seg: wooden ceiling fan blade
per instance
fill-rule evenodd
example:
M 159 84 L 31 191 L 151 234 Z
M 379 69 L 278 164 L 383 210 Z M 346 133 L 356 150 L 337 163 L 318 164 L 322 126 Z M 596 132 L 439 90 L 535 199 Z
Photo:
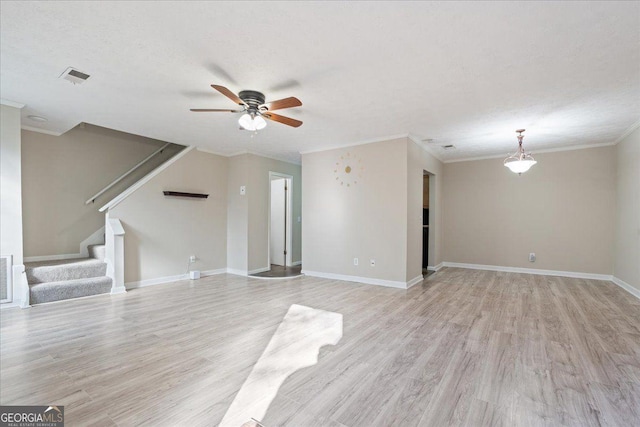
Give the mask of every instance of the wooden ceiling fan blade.
M 244 111 L 242 110 L 222 109 L 190 109 L 190 111 L 195 112 L 223 112 L 238 113 Z
M 266 113 L 261 114 L 267 119 L 281 123 L 290 126 L 294 127 L 298 127 L 302 125 L 304 123 L 303 122 L 295 119 L 284 116 L 269 112 L 264 112 Z
M 302 106 L 302 102 L 298 99 L 294 97 L 290 97 L 279 100 L 270 102 L 263 105 L 270 111 L 295 107 Z
M 211 87 L 227 97 L 237 104 L 240 105 L 245 105 L 245 102 L 241 99 L 235 94 L 224 86 L 216 85 L 211 84 Z

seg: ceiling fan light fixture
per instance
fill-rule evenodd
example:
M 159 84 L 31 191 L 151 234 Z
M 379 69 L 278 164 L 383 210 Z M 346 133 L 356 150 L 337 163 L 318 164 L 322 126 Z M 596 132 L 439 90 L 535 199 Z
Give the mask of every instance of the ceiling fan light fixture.
M 254 115 L 246 113 L 239 118 L 238 122 L 241 127 L 246 130 L 253 131 L 261 130 L 266 127 L 266 121 L 259 115 Z
M 522 143 L 524 129 L 517 130 L 519 144 L 518 151 L 504 160 L 504 165 L 509 168 L 512 172 L 516 173 L 521 174 L 529 170 L 529 169 L 538 162 L 530 154 L 525 152 Z

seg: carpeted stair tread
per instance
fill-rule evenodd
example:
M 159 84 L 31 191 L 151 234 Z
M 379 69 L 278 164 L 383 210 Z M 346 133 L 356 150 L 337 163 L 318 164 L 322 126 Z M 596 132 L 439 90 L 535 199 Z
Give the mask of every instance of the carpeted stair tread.
M 61 281 L 65 281 L 86 278 L 91 278 L 105 276 L 106 272 L 106 263 L 100 260 L 92 258 L 83 258 L 81 259 L 63 260 L 26 263 L 25 266 L 28 284 L 34 284 Z
M 106 246 L 103 244 L 95 244 L 93 245 L 89 245 L 88 248 L 89 256 L 96 259 L 103 261 L 104 261 L 106 250 Z
M 70 280 L 65 280 L 42 283 L 30 284 L 30 304 L 36 304 L 62 300 L 87 296 L 101 294 L 110 292 L 112 284 L 111 278 L 104 276 L 100 277 L 93 277 Z

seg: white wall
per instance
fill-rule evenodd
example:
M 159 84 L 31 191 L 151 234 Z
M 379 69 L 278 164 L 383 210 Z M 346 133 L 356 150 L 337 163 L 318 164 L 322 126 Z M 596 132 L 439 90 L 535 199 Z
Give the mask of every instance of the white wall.
M 0 221 L 0 254 L 13 256 L 13 265 L 17 267 L 12 277 L 13 287 L 13 299 L 16 303 L 21 299 L 20 290 L 22 282 L 21 265 L 23 264 L 22 213 L 21 154 L 21 137 L 20 128 L 21 124 L 20 109 L 2 104 L 0 108 Z
M 223 269 L 227 267 L 227 189 L 228 159 L 223 157 L 199 151 L 194 149 L 172 164 L 119 204 L 109 211 L 110 218 L 120 218 L 125 230 L 125 282 L 129 283 L 186 274 L 189 255 L 197 255 L 198 262 L 192 265 L 192 269 L 204 271 Z M 208 199 L 197 199 L 163 196 L 164 190 L 209 194 Z
M 350 276 L 401 283 L 406 283 L 407 220 L 407 138 L 393 140 L 357 146 L 306 154 L 302 155 L 303 203 L 303 271 Z M 376 267 L 370 267 L 369 259 L 376 259 Z M 359 266 L 354 266 L 352 260 L 359 257 Z M 352 169 L 346 174 L 347 165 Z
M 127 178 L 103 195 L 93 204 L 85 205 L 85 201 L 166 143 L 160 141 L 87 124 L 82 124 L 59 136 L 22 130 L 22 165 L 24 221 L 24 257 L 77 254 L 81 242 L 104 225 L 104 215 L 97 210 L 136 181 L 175 154 L 181 146 L 171 146 L 156 156 Z
M 614 225 L 616 197 L 615 146 L 534 155 L 539 163 L 520 176 L 503 167 L 501 158 L 444 164 L 444 212 L 444 261 L 453 262 L 566 271 L 610 275 L 613 270 Z M 537 253 L 537 262 L 527 262 L 530 251 Z
M 616 216 L 614 276 L 632 286 L 640 291 L 640 128 L 636 128 L 633 132 L 616 145 L 616 158 L 617 164 L 616 183 L 617 207 Z

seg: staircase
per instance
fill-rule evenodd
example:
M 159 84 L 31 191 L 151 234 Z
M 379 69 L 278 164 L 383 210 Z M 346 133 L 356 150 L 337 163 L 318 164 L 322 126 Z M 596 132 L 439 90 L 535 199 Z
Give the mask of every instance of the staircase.
M 33 262 L 25 264 L 27 279 L 30 291 L 30 304 L 37 304 L 87 296 L 101 294 L 110 292 L 112 287 L 112 279 L 106 276 L 105 244 L 88 246 L 90 258 L 53 261 Z

